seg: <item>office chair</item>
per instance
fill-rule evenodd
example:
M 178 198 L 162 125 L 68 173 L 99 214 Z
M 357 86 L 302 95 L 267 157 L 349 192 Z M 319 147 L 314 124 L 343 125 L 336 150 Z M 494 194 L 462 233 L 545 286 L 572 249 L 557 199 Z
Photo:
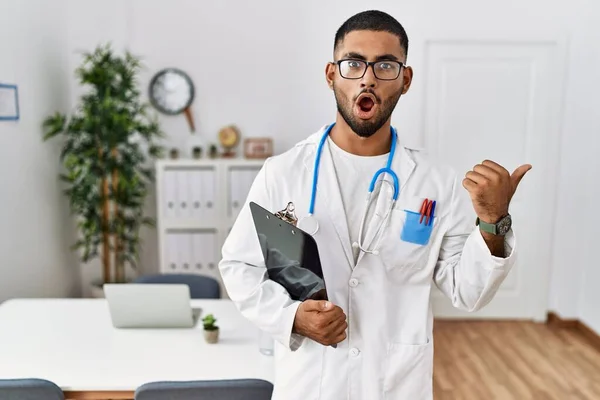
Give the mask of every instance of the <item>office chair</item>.
M 65 399 L 63 391 L 54 383 L 48 380 L 33 378 L 26 379 L 0 379 L 0 399 L 5 400 L 63 400 Z
M 221 297 L 221 290 L 218 281 L 211 277 L 195 274 L 161 274 L 140 276 L 134 280 L 134 283 L 185 284 L 189 285 L 191 299 L 217 299 Z
M 134 400 L 162 400 L 166 399 L 173 400 L 270 400 L 272 396 L 273 386 L 270 382 L 258 379 L 234 379 L 230 380 L 217 380 L 170 382 L 166 381 L 162 382 L 152 382 L 142 385 L 135 390 Z

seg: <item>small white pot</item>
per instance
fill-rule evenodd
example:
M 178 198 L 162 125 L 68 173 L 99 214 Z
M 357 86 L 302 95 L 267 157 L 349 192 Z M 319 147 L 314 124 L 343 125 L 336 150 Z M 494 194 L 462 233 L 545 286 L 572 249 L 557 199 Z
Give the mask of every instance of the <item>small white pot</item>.
M 213 344 L 218 342 L 219 336 L 219 330 L 218 328 L 215 330 L 204 330 L 204 336 L 207 343 Z

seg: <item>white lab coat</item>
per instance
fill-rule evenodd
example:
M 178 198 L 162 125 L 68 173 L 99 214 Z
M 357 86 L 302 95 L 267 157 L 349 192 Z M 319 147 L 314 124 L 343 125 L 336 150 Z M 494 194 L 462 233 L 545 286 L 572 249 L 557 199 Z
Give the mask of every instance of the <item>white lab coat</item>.
M 315 235 L 322 261 L 327 289 L 331 301 L 342 308 L 348 319 L 347 339 L 332 348 L 291 333 L 298 302 L 291 299 L 282 286 L 268 279 L 248 203 L 253 201 L 273 212 L 283 209 L 289 201 L 295 202 L 298 219 L 308 213 L 316 149 L 323 132 L 323 128 L 283 154 L 268 159 L 254 181 L 247 199 L 222 249 L 222 260 L 219 265 L 226 290 L 243 315 L 274 338 L 276 369 L 274 399 L 293 400 L 328 400 L 351 399 L 363 400 L 394 399 L 420 400 L 432 398 L 433 344 L 430 295 L 433 283 L 460 309 L 476 311 L 489 302 L 514 263 L 516 252 L 513 230 L 506 236 L 506 259 L 492 256 L 475 224 L 475 216 L 468 194 L 461 184 L 463 176 L 429 160 L 419 151 L 398 144 L 392 167 L 400 179 L 401 192 L 381 243 L 379 255 L 361 254 L 355 267 L 345 216 L 333 166 L 326 143 L 322 153 L 315 210 L 320 227 Z M 425 246 L 400 241 L 407 208 L 418 212 L 423 198 L 436 199 L 436 217 L 430 240 Z M 391 198 L 391 187 L 383 185 L 382 193 L 373 205 L 377 211 L 366 227 L 366 238 L 370 241 Z

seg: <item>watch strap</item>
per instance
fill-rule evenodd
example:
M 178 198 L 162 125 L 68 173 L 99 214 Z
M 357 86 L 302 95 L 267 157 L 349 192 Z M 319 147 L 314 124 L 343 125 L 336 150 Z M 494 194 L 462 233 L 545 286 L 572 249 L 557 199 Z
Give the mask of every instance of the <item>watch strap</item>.
M 496 235 L 497 233 L 497 225 L 488 223 L 481 220 L 480 220 L 478 216 L 476 220 L 476 225 L 480 227 L 480 229 L 486 232 Z

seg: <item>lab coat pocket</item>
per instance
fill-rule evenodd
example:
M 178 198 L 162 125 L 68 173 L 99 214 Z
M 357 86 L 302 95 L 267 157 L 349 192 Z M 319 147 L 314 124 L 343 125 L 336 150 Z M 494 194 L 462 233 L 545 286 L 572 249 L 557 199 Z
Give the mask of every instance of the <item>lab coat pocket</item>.
M 394 343 L 389 346 L 386 357 L 383 387 L 384 399 L 416 399 L 423 400 L 431 398 L 432 388 L 433 358 L 433 342 L 429 340 L 424 344 L 412 344 Z
M 421 214 L 408 210 L 404 210 L 406 213 L 406 217 L 401 236 L 401 240 L 403 241 L 420 245 L 427 245 L 431 236 L 436 217 L 426 218 L 428 217 L 421 218 Z
M 432 234 L 439 223 L 438 218 L 430 219 L 429 224 L 425 225 L 425 221 L 419 224 L 419 214 L 403 210 L 394 210 L 392 213 L 389 230 L 382 245 L 381 256 L 387 270 L 394 275 L 408 269 L 425 269 L 430 251 L 430 247 Z M 392 276 L 394 280 L 403 280 L 407 277 L 402 272 L 398 277 Z

